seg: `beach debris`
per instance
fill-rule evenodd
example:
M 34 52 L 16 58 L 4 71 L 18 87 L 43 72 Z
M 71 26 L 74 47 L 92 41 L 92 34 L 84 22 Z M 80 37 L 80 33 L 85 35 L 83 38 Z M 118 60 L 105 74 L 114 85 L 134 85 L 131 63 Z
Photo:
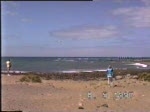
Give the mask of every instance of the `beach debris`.
M 108 104 L 103 104 L 100 106 L 108 108 L 109 107 Z
M 116 75 L 116 80 L 124 79 L 123 78 L 123 76 L 118 75 L 117 77 Z

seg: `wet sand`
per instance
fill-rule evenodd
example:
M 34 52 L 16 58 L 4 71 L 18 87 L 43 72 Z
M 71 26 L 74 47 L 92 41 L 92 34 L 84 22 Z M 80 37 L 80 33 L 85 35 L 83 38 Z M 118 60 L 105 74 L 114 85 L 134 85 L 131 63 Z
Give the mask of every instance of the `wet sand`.
M 68 80 L 42 80 L 42 83 L 30 83 L 20 82 L 19 79 L 23 76 L 21 75 L 17 75 L 9 76 L 3 75 L 1 76 L 2 84 L 2 105 L 2 110 L 5 111 L 11 111 L 20 110 L 24 112 L 79 112 L 134 112 L 149 112 L 150 110 L 150 84 L 149 82 L 139 81 L 135 79 L 123 79 L 114 81 L 114 87 L 109 87 L 107 84 L 107 80 L 100 81 L 102 80 L 83 81 L 77 80 L 78 81 Z M 119 92 L 124 93 L 126 90 L 127 94 L 129 92 L 133 92 L 133 96 L 129 98 L 117 99 L 116 100 L 115 93 L 115 92 Z M 92 99 L 88 99 L 88 92 L 91 91 L 92 95 L 93 95 Z M 107 92 L 108 97 L 106 99 L 102 96 L 104 91 Z M 80 110 L 79 107 L 83 107 Z

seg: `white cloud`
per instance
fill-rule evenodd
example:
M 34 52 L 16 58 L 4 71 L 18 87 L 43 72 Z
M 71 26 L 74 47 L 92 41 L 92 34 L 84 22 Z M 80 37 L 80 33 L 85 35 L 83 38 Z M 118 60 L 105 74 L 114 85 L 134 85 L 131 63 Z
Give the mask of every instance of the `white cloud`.
M 11 1 L 5 1 L 1 2 L 2 6 L 1 4 L 2 15 L 7 15 L 14 16 L 18 15 L 18 11 L 19 5 L 17 2 Z
M 150 0 L 141 0 L 146 6 L 150 6 Z
M 10 8 L 17 9 L 19 7 L 19 3 L 16 1 L 2 1 L 2 3 L 1 1 L 2 5 L 6 5 L 8 7 L 12 7 Z
M 6 10 L 7 11 L 2 12 L 2 15 L 5 15 L 16 16 L 18 13 L 14 11 L 10 11 Z
M 142 28 L 145 27 L 150 27 L 150 7 L 134 7 L 132 8 L 120 8 L 113 11 L 114 16 L 115 15 L 119 15 L 123 17 L 124 17 L 124 21 L 129 25 L 135 27 L 141 28 L 142 26 Z
M 94 39 L 92 38 L 98 39 L 102 39 L 116 37 L 118 34 L 119 36 L 119 33 L 116 28 L 117 27 L 112 26 L 108 26 L 106 27 L 86 27 L 82 28 L 80 27 L 72 29 L 64 30 L 57 31 L 51 32 L 50 31 L 51 36 L 63 38 L 79 39 Z

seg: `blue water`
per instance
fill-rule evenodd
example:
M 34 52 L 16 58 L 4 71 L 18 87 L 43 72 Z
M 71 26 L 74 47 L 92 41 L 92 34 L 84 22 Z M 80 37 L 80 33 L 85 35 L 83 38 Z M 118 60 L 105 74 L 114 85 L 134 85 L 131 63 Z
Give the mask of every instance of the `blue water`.
M 112 68 L 121 69 L 140 69 L 140 67 L 139 67 L 127 64 L 135 63 L 136 61 L 143 60 L 150 60 L 150 58 L 127 58 L 109 57 L 4 57 L 0 58 L 2 59 L 1 65 L 2 71 L 6 71 L 6 66 L 5 62 L 9 59 L 11 60 L 12 64 L 12 71 L 24 71 L 43 72 L 52 72 L 71 71 L 77 71 L 98 70 L 107 69 L 108 65 L 112 65 L 114 67 Z M 150 69 L 150 66 L 149 66 L 145 69 Z

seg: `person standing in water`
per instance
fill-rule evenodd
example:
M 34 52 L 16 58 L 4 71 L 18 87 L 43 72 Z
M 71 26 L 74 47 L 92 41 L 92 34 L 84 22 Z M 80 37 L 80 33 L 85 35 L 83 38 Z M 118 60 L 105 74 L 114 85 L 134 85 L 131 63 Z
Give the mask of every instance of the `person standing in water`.
M 108 85 L 113 86 L 113 70 L 112 66 L 109 65 L 107 71 L 108 84 Z
M 11 63 L 10 58 L 7 62 L 6 60 L 6 64 L 8 76 L 10 76 L 9 71 L 10 73 L 11 65 L 12 67 Z

